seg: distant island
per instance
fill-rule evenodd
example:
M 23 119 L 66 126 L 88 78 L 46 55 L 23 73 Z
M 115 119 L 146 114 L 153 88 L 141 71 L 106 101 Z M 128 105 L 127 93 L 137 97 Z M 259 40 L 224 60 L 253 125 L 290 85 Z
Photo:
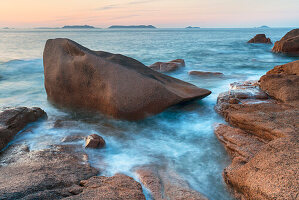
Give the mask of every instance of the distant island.
M 151 25 L 136 25 L 126 26 L 118 25 L 114 25 L 109 27 L 110 29 L 115 28 L 157 28 L 155 26 Z
M 195 27 L 189 26 L 185 28 L 188 29 L 195 29 L 193 28 L 198 29 L 201 27 Z
M 264 25 L 262 26 L 256 28 L 271 28 L 268 26 Z
M 88 25 L 72 25 L 70 26 L 64 26 L 61 28 L 68 29 L 72 29 L 76 28 L 79 29 L 83 28 L 86 29 L 90 29 L 95 28 L 95 27 Z

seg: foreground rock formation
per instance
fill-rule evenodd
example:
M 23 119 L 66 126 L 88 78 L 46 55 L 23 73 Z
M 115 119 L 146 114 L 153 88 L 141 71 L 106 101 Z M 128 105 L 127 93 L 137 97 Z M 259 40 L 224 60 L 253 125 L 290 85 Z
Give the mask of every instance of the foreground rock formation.
M 173 60 L 168 62 L 157 62 L 149 66 L 149 68 L 150 68 L 157 71 L 162 72 L 169 72 L 174 71 L 180 68 L 181 67 L 185 67 L 185 61 L 182 59 L 175 59 L 177 60 Z
M 276 53 L 284 53 L 298 56 L 299 54 L 299 29 L 294 29 L 289 32 L 283 37 L 282 37 L 280 41 L 275 42 L 274 46 L 272 50 L 272 51 Z
M 152 197 L 156 200 L 162 200 L 166 199 L 177 200 L 208 200 L 203 195 L 196 191 L 191 189 L 186 181 L 184 180 L 177 174 L 173 171 L 168 169 L 160 169 L 159 167 L 151 166 L 144 166 L 137 169 L 136 172 L 138 175 L 140 180 L 144 186 L 150 190 Z
M 17 133 L 23 129 L 26 125 L 32 122 L 34 122 L 43 117 L 47 116 L 45 112 L 42 109 L 38 108 L 34 108 L 19 107 L 15 108 L 5 108 L 1 110 L 0 111 L 0 150 L 4 148 L 14 137 Z
M 208 90 L 199 88 L 193 85 L 154 71 L 144 65 L 136 60 L 122 55 L 109 53 L 100 51 L 92 51 L 68 39 L 56 39 L 52 40 L 48 40 L 45 46 L 43 59 L 44 63 L 45 85 L 46 90 L 49 100 L 59 105 L 75 108 L 86 108 L 92 110 L 97 110 L 117 118 L 132 120 L 136 120 L 144 118 L 150 115 L 158 113 L 171 106 L 182 102 L 207 97 L 211 92 Z
M 226 125 L 220 125 L 215 129 L 215 133 L 233 159 L 232 164 L 225 169 L 223 173 L 225 181 L 233 190 L 238 198 L 243 199 L 266 200 L 272 199 L 281 200 L 298 198 L 299 185 L 298 180 L 299 162 L 299 136 L 298 138 L 299 126 L 298 85 L 299 81 L 298 77 L 299 61 L 276 67 L 261 78 L 259 83 L 233 84 L 231 90 L 219 96 L 216 108 L 233 127 Z
M 257 35 L 248 41 L 248 43 L 261 43 L 272 44 L 271 39 L 266 37 L 266 35 L 264 34 L 257 34 Z

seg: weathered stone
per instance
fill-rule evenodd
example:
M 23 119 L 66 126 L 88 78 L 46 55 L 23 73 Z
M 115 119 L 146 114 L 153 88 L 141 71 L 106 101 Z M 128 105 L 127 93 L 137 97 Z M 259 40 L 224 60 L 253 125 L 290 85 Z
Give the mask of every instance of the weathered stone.
M 78 195 L 72 196 L 65 198 L 65 200 L 83 200 L 81 199 L 88 200 L 126 200 L 145 200 L 145 197 L 143 193 L 141 185 L 132 178 L 122 174 L 117 174 L 111 177 L 95 176 L 90 178 L 86 180 L 81 181 L 80 184 L 83 188 L 83 192 L 79 193 Z
M 225 74 L 218 72 L 211 72 L 197 71 L 191 71 L 190 70 L 189 75 L 202 76 L 208 76 L 206 77 L 211 76 L 222 76 Z
M 19 107 L 15 108 L 5 108 L 1 110 L 0 111 L 0 150 L 4 148 L 14 137 L 17 133 L 23 129 L 26 125 L 32 122 L 34 122 L 41 118 L 46 117 L 47 115 L 43 110 L 39 108 L 34 108 Z
M 163 72 L 169 72 L 174 71 L 180 68 L 181 67 L 185 67 L 185 61 L 182 59 L 175 59 L 177 60 L 173 60 L 168 62 L 157 62 L 149 66 L 149 68 L 150 68 L 156 71 Z
M 100 136 L 96 134 L 92 134 L 92 135 L 87 136 L 85 140 L 85 148 L 103 148 L 105 145 L 106 144 L 104 139 Z
M 289 32 L 279 41 L 275 42 L 274 46 L 272 50 L 273 52 L 278 53 L 284 53 L 294 55 L 299 55 L 299 29 L 294 29 Z
M 272 44 L 272 43 L 270 38 L 267 38 L 265 34 L 257 34 L 255 37 L 248 41 L 248 43 L 263 43 Z
M 177 174 L 172 170 L 167 169 L 167 170 L 158 168 L 153 166 L 145 166 L 137 169 L 136 172 L 138 175 L 140 180 L 144 186 L 150 190 L 152 197 L 156 200 L 162 200 L 166 199 L 177 200 L 207 200 L 207 198 L 203 195 L 196 191 L 190 188 L 189 184 L 184 180 Z
M 132 120 L 142 119 L 150 115 L 158 113 L 173 105 L 195 99 L 199 99 L 208 96 L 211 92 L 207 90 L 199 88 L 193 85 L 154 71 L 144 65 L 136 60 L 122 55 L 109 53 L 100 51 L 92 51 L 68 39 L 56 39 L 47 41 L 44 51 L 44 60 L 45 87 L 48 97 L 48 99 L 56 104 L 72 108 L 83 108 L 94 111 L 99 111 L 117 118 Z

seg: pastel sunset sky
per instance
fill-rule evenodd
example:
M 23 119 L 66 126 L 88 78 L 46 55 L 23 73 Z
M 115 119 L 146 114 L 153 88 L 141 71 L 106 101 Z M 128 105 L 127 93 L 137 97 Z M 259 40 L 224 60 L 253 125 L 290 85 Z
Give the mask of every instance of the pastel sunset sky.
M 65 25 L 81 25 L 86 24 L 98 27 L 106 27 L 112 25 L 126 25 L 151 24 L 160 27 L 183 27 L 187 26 L 214 27 L 251 27 L 265 25 L 276 27 L 292 27 L 299 26 L 299 0 L 0 0 L 0 27 L 57 27 Z

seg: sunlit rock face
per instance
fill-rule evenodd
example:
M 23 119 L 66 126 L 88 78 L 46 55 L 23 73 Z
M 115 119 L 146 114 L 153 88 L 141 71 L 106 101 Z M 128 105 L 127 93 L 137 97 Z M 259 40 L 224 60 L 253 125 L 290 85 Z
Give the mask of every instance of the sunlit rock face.
M 44 64 L 45 86 L 49 100 L 55 103 L 61 105 L 74 108 L 83 108 L 100 111 L 105 114 L 118 118 L 129 120 L 135 120 L 142 119 L 150 115 L 158 113 L 173 105 L 194 99 L 199 99 L 208 96 L 211 92 L 208 90 L 199 88 L 193 85 L 152 70 L 136 60 L 119 54 L 114 54 L 101 51 L 92 51 L 68 39 L 53 39 L 46 42 L 43 58 Z
M 275 42 L 274 46 L 272 50 L 273 52 L 278 53 L 282 53 L 289 54 L 297 56 L 299 55 L 299 29 L 294 29 L 289 32 L 279 41 Z
M 298 173 L 299 167 L 298 163 L 299 139 L 298 135 L 299 125 L 298 114 L 299 116 L 298 101 L 298 85 L 299 81 L 298 76 L 298 61 L 283 65 L 277 66 L 262 76 L 258 83 L 250 82 L 238 85 L 234 84 L 230 91 L 219 95 L 216 108 L 217 111 L 224 116 L 231 126 L 225 125 L 220 125 L 215 129 L 215 133 L 218 138 L 224 145 L 226 149 L 233 158 L 232 163 L 224 170 L 223 175 L 225 181 L 233 190 L 238 198 L 245 199 L 259 199 L 263 200 L 278 199 L 295 199 L 298 195 Z

